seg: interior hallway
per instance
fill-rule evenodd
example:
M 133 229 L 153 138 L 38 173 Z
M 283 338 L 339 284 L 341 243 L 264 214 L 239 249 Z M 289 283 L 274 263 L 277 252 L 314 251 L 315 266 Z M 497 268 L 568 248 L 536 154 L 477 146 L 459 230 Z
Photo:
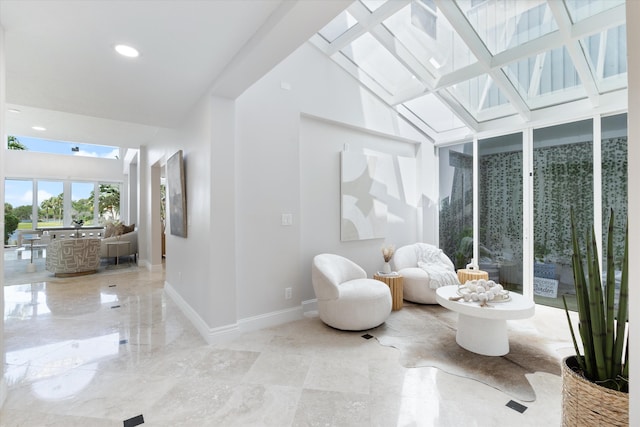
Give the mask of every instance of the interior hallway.
M 153 426 L 302 426 L 326 425 L 343 426 L 535 426 L 560 424 L 561 378 L 540 372 L 529 376 L 538 400 L 526 403 L 527 409 L 523 414 L 505 406 L 511 396 L 475 381 L 450 375 L 434 368 L 404 368 L 399 364 L 399 351 L 362 338 L 362 333 L 349 333 L 332 330 L 313 317 L 245 334 L 226 344 L 208 345 L 163 291 L 164 273 L 149 273 L 136 267 L 108 273 L 5 287 L 5 374 L 8 384 L 8 398 L 0 415 L 0 426 L 122 426 L 125 419 Z M 562 311 L 542 307 L 529 323 L 552 332 L 565 317 Z

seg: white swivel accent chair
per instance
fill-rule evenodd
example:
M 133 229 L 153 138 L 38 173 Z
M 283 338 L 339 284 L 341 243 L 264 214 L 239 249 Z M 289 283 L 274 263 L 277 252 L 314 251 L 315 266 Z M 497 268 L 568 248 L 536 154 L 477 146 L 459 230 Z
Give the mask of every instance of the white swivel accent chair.
M 359 331 L 373 328 L 385 322 L 391 312 L 392 304 L 391 294 L 388 286 L 383 282 L 367 278 L 366 272 L 359 266 L 350 260 L 341 256 L 333 254 L 321 254 L 314 257 L 312 264 L 312 281 L 318 304 L 319 317 L 326 324 L 334 328 L 342 330 Z
M 403 300 L 424 304 L 437 304 L 436 297 L 436 289 L 441 286 L 459 284 L 453 263 L 443 251 L 436 246 L 424 243 L 415 243 L 397 249 L 394 254 L 393 261 L 395 268 L 403 278 Z

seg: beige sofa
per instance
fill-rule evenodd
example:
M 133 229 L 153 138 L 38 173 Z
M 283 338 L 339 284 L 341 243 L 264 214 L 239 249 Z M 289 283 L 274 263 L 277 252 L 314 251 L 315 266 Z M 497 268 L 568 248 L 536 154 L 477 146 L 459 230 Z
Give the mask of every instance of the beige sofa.
M 68 238 L 66 239 L 55 239 L 50 242 L 47 247 L 47 253 L 45 266 L 46 270 L 52 272 L 56 276 L 71 276 L 96 273 L 100 265 L 100 257 L 101 239 L 97 238 Z
M 138 231 L 134 229 L 134 231 L 117 236 L 108 237 L 100 240 L 100 257 L 103 258 L 116 257 L 116 249 L 118 256 L 127 256 L 134 255 L 134 261 L 137 261 L 138 247 Z M 113 246 L 110 251 L 108 243 L 115 242 L 129 242 L 128 246 L 119 246 L 117 249 Z

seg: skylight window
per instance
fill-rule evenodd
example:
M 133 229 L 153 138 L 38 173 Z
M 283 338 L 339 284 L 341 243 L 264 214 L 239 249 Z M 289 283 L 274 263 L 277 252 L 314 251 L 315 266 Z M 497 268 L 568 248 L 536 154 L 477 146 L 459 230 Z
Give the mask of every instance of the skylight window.
M 511 48 L 519 46 L 534 39 L 557 30 L 558 28 L 546 0 L 528 0 L 524 1 L 502 0 L 488 1 L 473 7 L 471 0 L 458 0 L 457 3 L 485 45 L 494 55 Z
M 369 11 L 373 12 L 375 11 L 387 1 L 385 0 L 361 0 L 362 4 L 364 4 Z
M 508 100 L 490 76 L 486 74 L 478 76 L 451 86 L 448 90 L 454 97 L 460 101 L 462 105 L 466 110 L 480 121 L 490 120 L 516 113 L 509 105 Z
M 413 2 L 385 20 L 383 24 L 420 62 L 436 76 L 461 68 L 478 61 L 451 26 L 444 16 L 439 15 L 432 33 L 425 31 L 424 26 L 420 24 L 416 25 L 415 15 L 425 14 L 435 16 L 420 3 Z
M 451 143 L 451 138 L 464 137 L 475 131 L 499 130 L 506 125 L 517 127 L 531 120 L 548 120 L 543 113 L 546 108 L 567 103 L 576 104 L 574 110 L 584 112 L 596 107 L 602 113 L 617 112 L 627 96 L 626 27 L 624 0 L 412 0 L 394 1 L 361 0 L 351 4 L 338 18 L 312 38 L 311 42 L 416 127 L 436 142 Z M 451 113 L 457 120 L 445 119 Z M 435 110 L 445 108 L 446 114 Z
M 323 28 L 319 33 L 326 41 L 330 43 L 332 42 L 352 27 L 358 22 L 348 11 L 344 11 Z
M 402 91 L 413 90 L 420 90 L 423 86 L 407 68 L 395 57 L 387 50 L 370 34 L 366 33 L 354 41 L 347 47 L 340 51 L 362 70 L 388 91 L 390 95 L 395 95 Z
M 522 97 L 528 104 L 531 109 L 535 109 L 585 97 L 587 93 L 582 89 L 579 76 L 566 49 L 563 47 L 544 52 L 533 57 L 523 59 L 503 69 Z M 565 92 L 562 97 L 549 95 Z M 573 92 L 569 89 L 578 89 Z
M 464 124 L 448 109 L 446 105 L 433 94 L 428 94 L 405 103 L 403 105 L 418 117 L 427 119 L 426 124 L 438 132 L 445 132 L 452 129 L 463 128 Z
M 599 14 L 605 11 L 624 4 L 625 0 L 593 0 L 589 1 L 581 0 L 565 0 L 565 4 L 573 22 L 575 23 L 588 18 Z
M 588 62 L 593 75 L 600 89 L 604 92 L 626 86 L 627 61 L 626 50 L 626 25 L 622 25 L 593 35 L 580 41 L 587 56 Z

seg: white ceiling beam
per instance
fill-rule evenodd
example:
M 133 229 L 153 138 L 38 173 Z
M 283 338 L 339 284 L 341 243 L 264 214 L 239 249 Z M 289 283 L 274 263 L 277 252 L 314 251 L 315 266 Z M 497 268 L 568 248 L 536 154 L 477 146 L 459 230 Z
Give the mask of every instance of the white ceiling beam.
M 438 8 L 443 14 L 453 28 L 466 44 L 477 59 L 484 65 L 488 72 L 492 56 L 482 40 L 477 34 L 474 29 L 468 21 L 465 16 L 457 6 L 455 2 L 448 0 L 435 0 Z
M 356 81 L 363 85 L 375 95 L 379 97 L 383 101 L 389 105 L 392 105 L 392 96 L 387 90 L 344 55 L 339 52 L 332 56 L 332 59 L 356 79 Z
M 370 32 L 389 52 L 415 76 L 426 85 L 428 89 L 432 90 L 435 85 L 435 78 L 423 64 L 385 28 L 381 26 L 375 26 Z
M 432 128 L 423 120 L 412 111 L 403 105 L 400 105 L 395 108 L 397 113 L 401 116 L 416 129 L 425 135 L 433 142 L 437 141 L 438 132 Z
M 365 33 L 371 30 L 392 15 L 410 3 L 410 0 L 398 0 L 394 1 L 389 1 L 372 13 L 360 2 L 356 1 L 348 8 L 348 12 L 359 22 L 331 43 L 330 55 L 342 49 L 349 44 Z
M 350 44 L 368 31 L 366 27 L 359 23 L 357 23 L 350 28 L 332 42 L 329 44 L 329 48 L 327 54 L 330 56 L 339 51 Z
M 436 82 L 434 89 L 436 90 L 469 80 L 474 77 L 486 72 L 486 67 L 478 62 L 466 66 L 458 69 L 440 77 Z
M 284 1 L 255 33 L 218 76 L 211 86 L 213 94 L 226 98 L 235 99 L 280 62 L 308 40 L 353 2 L 349 0 L 335 0 L 330 2 L 300 1 Z
M 591 35 L 599 33 L 608 29 L 622 25 L 626 23 L 626 15 L 625 4 L 620 5 L 574 23 L 571 29 L 571 37 L 573 40 L 586 38 Z M 626 0 L 629 1 L 637 1 L 635 0 Z M 550 5 L 555 2 L 550 2 Z
M 504 74 L 501 69 L 491 69 L 492 57 L 490 52 L 456 4 L 447 0 L 435 0 L 438 7 L 461 38 L 467 45 L 479 61 L 485 68 L 486 72 L 490 75 L 495 83 L 500 89 L 518 113 L 528 120 L 530 116 L 530 110 L 520 95 L 508 79 Z
M 529 41 L 515 47 L 508 49 L 497 54 L 491 59 L 491 68 L 494 69 L 503 67 L 511 63 L 545 52 L 549 51 L 555 48 L 562 47 L 565 40 L 561 34 L 557 32 L 548 33 L 535 39 Z
M 445 89 L 434 93 L 437 98 L 447 106 L 448 106 L 453 113 L 461 120 L 463 124 L 473 131 L 477 131 L 479 124 L 473 116 Z
M 407 91 L 399 93 L 392 97 L 392 101 L 391 106 L 397 106 L 403 103 L 407 102 L 425 95 L 432 92 L 428 90 L 418 91 L 412 90 L 414 91 Z
M 548 5 L 558 25 L 560 32 L 565 40 L 565 46 L 588 97 L 594 106 L 599 105 L 599 93 L 595 79 L 592 73 L 586 58 L 586 54 L 582 49 L 579 40 L 571 38 L 572 21 L 564 5 L 557 2 L 549 2 Z
M 498 53 L 492 57 L 489 67 L 493 70 L 535 55 L 561 47 L 567 42 L 567 38 L 557 30 L 546 34 L 515 47 L 503 51 Z M 482 72 L 477 68 L 481 66 L 476 63 L 444 75 L 439 78 L 434 89 L 437 89 L 467 80 Z M 602 21 L 600 21 L 600 14 L 579 22 L 571 27 L 571 40 L 581 39 L 595 33 L 603 31 Z M 624 24 L 625 20 L 624 7 L 620 6 L 602 13 L 608 18 L 607 23 L 609 28 Z

